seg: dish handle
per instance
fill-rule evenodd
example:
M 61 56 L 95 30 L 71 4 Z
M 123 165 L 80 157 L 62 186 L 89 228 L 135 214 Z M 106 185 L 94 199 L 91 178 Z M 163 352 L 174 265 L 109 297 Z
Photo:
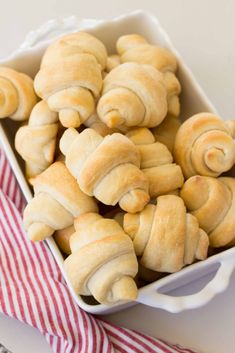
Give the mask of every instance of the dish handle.
M 219 266 L 215 275 L 212 280 L 208 283 L 197 293 L 183 296 L 173 296 L 159 292 L 163 286 L 159 287 L 158 281 L 149 286 L 142 288 L 137 299 L 138 302 L 152 307 L 157 308 L 163 309 L 173 313 L 177 313 L 188 309 L 192 309 L 200 307 L 204 305 L 214 298 L 218 293 L 223 292 L 227 288 L 232 274 L 235 268 L 235 257 L 234 252 L 231 252 L 229 257 L 223 258 L 221 257 L 218 261 Z
M 61 19 L 53 19 L 48 21 L 43 24 L 37 29 L 29 32 L 26 36 L 23 42 L 20 46 L 19 51 L 29 49 L 49 40 L 50 39 L 60 35 L 79 30 L 84 30 L 93 27 L 98 24 L 103 22 L 103 20 L 91 19 L 82 19 L 82 20 L 75 16 L 71 16 Z

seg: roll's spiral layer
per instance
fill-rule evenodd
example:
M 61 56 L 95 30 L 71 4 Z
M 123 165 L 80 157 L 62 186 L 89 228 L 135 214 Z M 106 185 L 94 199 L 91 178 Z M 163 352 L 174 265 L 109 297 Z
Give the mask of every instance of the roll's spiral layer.
M 139 126 L 153 127 L 161 123 L 165 117 L 167 112 L 167 94 L 162 74 L 149 65 L 142 65 L 134 63 L 127 63 L 118 66 L 114 69 L 105 77 L 102 95 L 98 103 L 97 112 L 101 120 L 110 127 L 117 127 L 120 125 L 124 125 L 128 127 Z
M 97 211 L 97 206 L 94 199 L 84 194 L 80 189 L 78 185 L 65 166 L 62 162 L 55 162 L 41 174 L 34 179 L 34 191 L 35 195 L 25 208 L 23 217 L 24 225 L 30 239 L 34 241 L 42 240 L 52 235 L 55 230 L 63 229 L 73 224 L 74 218 L 83 213 Z
M 15 147 L 17 151 L 26 162 L 26 177 L 30 180 L 42 172 L 50 165 L 53 163 L 56 144 L 56 138 L 58 130 L 58 114 L 51 111 L 45 101 L 41 101 L 35 105 L 32 111 L 27 125 L 20 128 L 17 132 L 15 138 Z
M 28 76 L 26 74 L 20 73 L 10 68 L 4 67 L 0 67 L 0 119 L 8 117 L 14 120 L 19 121 L 26 120 L 29 116 L 33 107 L 37 101 L 37 97 L 34 91 L 33 84 L 33 80 Z
M 179 129 L 176 135 L 174 150 L 175 161 L 180 165 L 185 176 L 187 178 L 197 174 L 207 176 L 216 177 L 228 170 L 235 164 L 235 144 L 228 126 L 223 120 L 211 113 L 200 113 L 193 116 L 184 122 Z
M 174 116 L 178 116 L 180 112 L 180 108 L 179 95 L 181 92 L 181 86 L 175 74 L 177 67 L 177 61 L 174 55 L 167 49 L 157 45 L 152 45 L 147 42 L 142 36 L 135 34 L 121 36 L 118 40 L 116 46 L 122 63 L 129 62 L 135 62 L 141 64 L 147 64 L 152 66 L 163 73 L 164 81 L 167 91 L 168 110 L 168 114 Z
M 103 138 L 94 129 L 85 129 L 82 133 L 78 134 L 78 132 L 73 128 L 66 130 L 60 141 L 60 148 L 65 157 L 66 166 L 77 180 L 82 191 L 89 195 L 94 196 L 100 201 L 107 205 L 116 205 L 118 202 L 121 208 L 130 212 L 137 212 L 141 210 L 149 200 L 147 179 L 139 169 L 140 163 L 140 156 L 138 151 L 134 144 L 126 137 L 118 133 L 114 133 Z
M 109 219 L 105 219 L 100 215 L 92 213 L 88 213 L 78 217 L 75 221 L 75 226 L 76 232 L 71 236 L 70 243 L 72 253 L 65 261 L 65 270 L 72 285 L 76 293 L 84 295 L 93 295 L 98 302 L 105 304 L 117 303 L 122 300 L 134 300 L 137 296 L 137 288 L 133 279 L 138 271 L 138 264 L 131 241 L 116 221 Z
M 127 133 L 126 136 L 136 145 L 139 150 L 141 157 L 141 163 L 140 167 L 143 172 L 147 178 L 149 182 L 149 193 L 151 198 L 153 198 L 163 194 L 170 193 L 181 187 L 184 182 L 184 178 L 180 166 L 173 163 L 173 158 L 171 154 L 165 145 L 159 142 L 155 142 L 155 138 L 149 129 L 145 128 L 136 128 Z
M 181 191 L 181 195 L 189 211 L 197 218 L 201 228 L 202 228 L 208 233 L 211 247 L 220 247 L 233 244 L 234 246 L 235 234 L 235 182 L 234 178 L 226 177 L 215 178 L 202 176 L 193 176 L 186 181 Z
M 66 127 L 78 127 L 87 119 L 92 115 L 95 109 L 95 103 L 102 89 L 102 78 L 101 71 L 106 65 L 107 54 L 104 46 L 99 40 L 87 33 L 79 32 L 62 37 L 48 48 L 43 57 L 40 70 L 36 76 L 34 83 L 35 89 L 39 96 L 48 102 L 49 107 L 53 110 L 59 112 L 59 117 L 62 124 Z
M 148 204 L 140 213 L 134 214 L 125 214 L 124 219 L 124 231 L 132 238 L 135 250 L 137 256 L 141 257 L 140 262 L 143 266 L 154 271 L 163 272 L 175 272 L 180 270 L 184 265 L 193 263 L 196 259 L 202 260 L 206 258 L 209 242 L 207 234 L 199 227 L 197 219 L 186 211 L 183 201 L 180 197 L 172 195 L 165 195 L 157 197 L 157 205 Z

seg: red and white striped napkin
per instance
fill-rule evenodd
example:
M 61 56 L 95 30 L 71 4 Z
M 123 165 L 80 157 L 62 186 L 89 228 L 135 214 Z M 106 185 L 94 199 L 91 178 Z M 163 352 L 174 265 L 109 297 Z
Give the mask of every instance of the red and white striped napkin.
M 181 352 L 194 353 L 189 349 L 184 349 L 176 345 L 170 345 L 162 340 L 153 338 L 141 333 L 112 325 L 88 314 L 78 307 L 74 301 L 63 278 L 60 270 L 45 242 L 33 243 L 28 240 L 22 227 L 22 211 L 25 205 L 24 199 L 3 150 L 0 149 L 0 312 L 11 317 L 15 318 L 36 328 L 43 334 L 54 352 L 59 353 L 112 353 L 116 352 L 125 353 L 177 353 Z

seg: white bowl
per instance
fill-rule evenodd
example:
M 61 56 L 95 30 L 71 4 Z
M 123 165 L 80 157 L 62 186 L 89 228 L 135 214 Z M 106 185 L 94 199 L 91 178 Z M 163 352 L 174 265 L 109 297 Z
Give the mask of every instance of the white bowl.
M 179 67 L 178 74 L 182 87 L 181 101 L 182 105 L 182 112 L 181 116 L 183 120 L 198 112 L 205 111 L 215 112 L 215 109 L 204 93 L 172 44 L 156 18 L 144 11 L 136 11 L 129 14 L 118 17 L 109 21 L 93 20 L 80 20 L 73 16 L 60 21 L 54 20 L 50 21 L 37 30 L 29 34 L 19 50 L 0 63 L 26 73 L 33 77 L 38 70 L 41 58 L 45 49 L 51 42 L 53 37 L 69 32 L 80 30 L 85 30 L 93 34 L 103 41 L 110 53 L 114 52 L 116 39 L 122 34 L 138 33 L 144 36 L 152 43 L 159 44 L 171 50 L 178 59 Z M 177 273 L 171 274 L 159 280 L 140 289 L 136 302 L 122 303 L 110 306 L 99 304 L 93 304 L 90 297 L 84 298 L 75 293 L 66 277 L 63 266 L 63 258 L 54 240 L 51 238 L 46 240 L 55 258 L 63 273 L 72 294 L 78 305 L 88 312 L 96 314 L 112 313 L 136 304 L 141 303 L 154 307 L 176 312 L 199 307 L 205 304 L 218 293 L 226 289 L 231 275 L 235 267 L 235 248 L 224 251 L 205 260 L 186 267 Z M 22 172 L 23 162 L 14 149 L 14 135 L 19 123 L 6 119 L 0 122 L 0 139 L 25 197 L 29 201 L 32 197 L 32 193 Z M 205 283 L 205 286 L 196 293 L 183 296 L 183 286 L 211 273 L 209 282 Z M 177 296 L 175 297 L 170 294 L 172 290 L 177 288 Z

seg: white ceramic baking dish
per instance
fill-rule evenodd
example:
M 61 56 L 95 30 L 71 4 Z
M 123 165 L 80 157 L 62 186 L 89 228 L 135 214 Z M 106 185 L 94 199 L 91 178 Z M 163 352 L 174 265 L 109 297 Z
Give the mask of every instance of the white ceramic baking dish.
M 84 29 L 101 39 L 107 47 L 110 53 L 114 52 L 114 46 L 117 39 L 120 35 L 131 33 L 138 33 L 147 38 L 150 42 L 159 44 L 170 49 L 178 57 L 179 67 L 178 75 L 182 86 L 182 120 L 186 119 L 195 113 L 203 111 L 215 112 L 215 109 L 204 93 L 172 44 L 156 18 L 148 13 L 140 11 L 135 12 L 115 18 L 109 21 L 95 20 L 91 19 L 81 20 L 75 17 L 70 17 L 60 21 L 54 20 L 50 21 L 34 32 L 29 33 L 21 47 L 8 58 L 1 61 L 0 65 L 6 65 L 26 73 L 33 77 L 39 68 L 40 60 L 45 49 L 54 37 L 64 33 Z M 78 305 L 88 312 L 98 314 L 112 313 L 136 304 L 141 303 L 157 308 L 161 308 L 173 312 L 177 312 L 202 306 L 212 299 L 216 294 L 225 290 L 229 283 L 230 277 L 235 267 L 235 247 L 210 257 L 206 260 L 189 266 L 177 273 L 169 275 L 140 289 L 136 302 L 121 303 L 113 306 L 108 306 L 94 303 L 90 297 L 86 298 L 76 295 L 68 281 L 68 285 L 74 298 Z M 22 172 L 22 161 L 14 149 L 14 135 L 18 124 L 6 119 L 0 123 L 0 139 L 10 161 L 12 167 L 27 201 L 32 198 L 32 194 Z M 204 276 L 204 288 L 199 288 L 197 293 L 185 295 L 184 286 Z M 63 258 L 53 238 L 46 240 L 66 279 L 63 267 Z M 177 296 L 171 294 L 173 289 Z

